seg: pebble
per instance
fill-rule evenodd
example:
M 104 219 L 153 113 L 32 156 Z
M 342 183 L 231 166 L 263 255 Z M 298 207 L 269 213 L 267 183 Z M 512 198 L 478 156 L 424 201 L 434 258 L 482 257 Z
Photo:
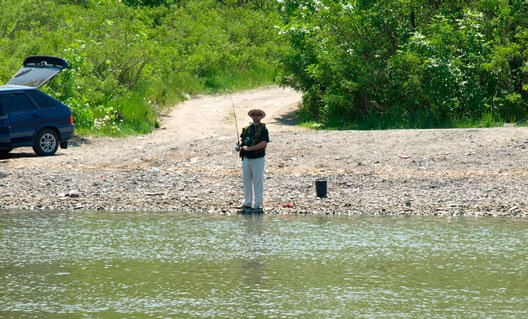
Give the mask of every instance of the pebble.
M 269 214 L 297 214 L 397 216 L 467 216 L 528 217 L 528 163 L 525 152 L 519 145 L 525 145 L 528 138 L 528 129 L 520 128 L 472 130 L 472 139 L 468 140 L 466 131 L 461 129 L 442 130 L 342 131 L 329 132 L 307 131 L 302 133 L 270 132 L 273 141 L 270 145 L 266 162 L 265 197 L 265 212 Z M 241 164 L 237 154 L 229 151 L 232 147 L 231 139 L 216 139 L 212 144 L 210 139 L 206 138 L 182 145 L 168 144 L 146 152 L 145 158 L 137 161 L 137 155 L 98 153 L 91 149 L 85 150 L 83 144 L 59 151 L 66 153 L 47 158 L 36 157 L 27 152 L 14 150 L 12 155 L 0 163 L 0 210 L 123 211 L 164 211 L 195 212 L 228 216 L 239 213 L 237 207 L 242 203 Z M 327 198 L 316 197 L 315 180 L 327 179 Z M 479 140 L 478 145 L 470 141 Z

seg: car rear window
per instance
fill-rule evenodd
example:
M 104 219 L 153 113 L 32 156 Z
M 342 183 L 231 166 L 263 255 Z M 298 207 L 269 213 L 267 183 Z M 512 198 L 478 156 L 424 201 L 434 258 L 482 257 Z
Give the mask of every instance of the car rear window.
M 12 93 L 0 95 L 0 104 L 2 105 L 5 112 L 20 112 L 24 111 L 33 110 L 34 106 L 28 96 L 22 93 Z
M 35 91 L 28 91 L 28 93 L 34 101 L 35 101 L 39 108 L 48 108 L 52 107 L 57 104 L 57 101 L 49 96 L 39 91 L 33 90 Z

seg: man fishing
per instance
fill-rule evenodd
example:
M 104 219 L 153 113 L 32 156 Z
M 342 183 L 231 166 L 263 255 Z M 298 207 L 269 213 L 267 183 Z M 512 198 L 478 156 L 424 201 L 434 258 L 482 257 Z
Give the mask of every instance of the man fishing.
M 265 160 L 265 152 L 266 146 L 269 141 L 269 134 L 265 124 L 260 122 L 266 115 L 264 111 L 259 109 L 252 109 L 247 113 L 252 119 L 252 123 L 248 126 L 242 129 L 239 142 L 240 150 L 240 155 L 242 159 L 243 186 L 244 196 L 244 202 L 242 208 L 245 210 L 254 209 L 263 212 L 263 191 Z

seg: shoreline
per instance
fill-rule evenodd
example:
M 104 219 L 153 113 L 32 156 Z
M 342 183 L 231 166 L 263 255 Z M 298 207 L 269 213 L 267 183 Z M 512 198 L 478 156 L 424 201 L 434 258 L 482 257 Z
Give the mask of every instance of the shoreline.
M 300 101 L 300 94 L 290 90 L 273 87 L 233 94 L 240 128 L 248 123 L 247 109 L 263 105 L 268 115 L 264 122 L 268 125 L 271 140 L 267 150 L 264 207 L 267 214 L 288 214 L 396 216 L 488 216 L 518 218 L 528 218 L 528 128 L 512 127 L 472 129 L 389 130 L 385 131 L 313 131 L 290 125 L 288 120 Z M 19 148 L 0 160 L 0 211 L 141 211 L 194 212 L 212 214 L 236 214 L 242 203 L 241 162 L 232 149 L 235 144 L 232 101 L 226 96 L 210 96 L 194 99 L 176 106 L 167 117 L 162 128 L 148 135 L 117 139 L 107 137 L 86 139 L 50 157 L 36 157 L 30 148 Z M 327 179 L 327 198 L 318 199 L 314 184 L 317 179 Z
M 265 210 L 267 214 L 287 214 L 397 216 L 463 216 L 528 217 L 528 166 L 524 160 L 528 128 L 496 128 L 490 129 L 406 131 L 335 131 L 273 132 L 273 140 L 268 149 L 265 186 Z M 0 201 L 0 210 L 109 211 L 141 211 L 194 212 L 210 214 L 236 214 L 242 199 L 240 160 L 231 150 L 231 142 L 225 137 L 217 137 L 212 142 L 209 138 L 193 141 L 187 144 L 169 147 L 158 153 L 145 152 L 125 163 L 82 163 L 83 154 L 94 150 L 106 139 L 95 139 L 89 144 L 74 146 L 51 158 L 36 157 L 27 150 L 15 151 L 10 158 L 0 160 L 2 197 Z M 318 179 L 327 179 L 327 198 L 317 198 L 314 182 Z M 114 152 L 119 153 L 119 140 L 115 140 Z M 50 161 L 56 162 L 51 170 L 45 164 Z M 280 150 L 279 144 L 289 146 Z M 306 144 L 314 146 L 304 150 Z M 431 140 L 444 142 L 435 144 Z M 451 147 L 458 140 L 457 147 Z

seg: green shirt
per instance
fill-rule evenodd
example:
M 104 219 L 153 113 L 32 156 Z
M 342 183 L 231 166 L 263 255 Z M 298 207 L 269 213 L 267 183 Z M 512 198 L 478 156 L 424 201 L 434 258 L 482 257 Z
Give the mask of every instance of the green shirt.
M 242 146 L 246 146 L 250 147 L 258 144 L 263 141 L 269 142 L 269 133 L 264 123 L 260 123 L 258 124 L 252 124 L 247 127 L 243 128 L 241 136 Z M 254 158 L 260 158 L 265 156 L 265 146 L 263 149 L 252 151 L 245 152 L 241 152 L 241 157 Z

